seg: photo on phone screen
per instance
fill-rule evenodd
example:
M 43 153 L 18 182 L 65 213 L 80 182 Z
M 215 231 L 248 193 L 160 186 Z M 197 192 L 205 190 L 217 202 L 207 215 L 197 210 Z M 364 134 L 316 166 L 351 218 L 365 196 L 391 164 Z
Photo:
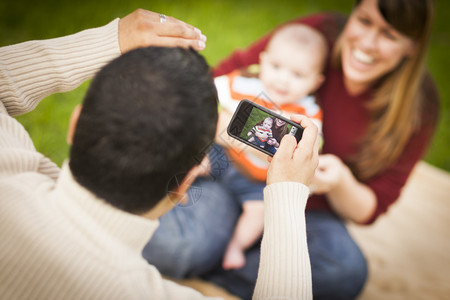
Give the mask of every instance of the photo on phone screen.
M 301 139 L 303 132 L 303 128 L 299 125 L 273 112 L 266 108 L 245 99 L 241 101 L 237 109 L 234 114 L 228 127 L 228 134 L 234 138 L 244 143 L 269 155 L 273 156 L 276 152 L 283 136 L 289 134 L 296 137 L 297 142 Z

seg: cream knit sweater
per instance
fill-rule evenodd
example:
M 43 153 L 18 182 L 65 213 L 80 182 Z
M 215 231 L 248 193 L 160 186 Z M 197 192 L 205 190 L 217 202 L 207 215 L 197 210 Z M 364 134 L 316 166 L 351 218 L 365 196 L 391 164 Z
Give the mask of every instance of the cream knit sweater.
M 105 64 L 120 54 L 118 43 L 118 18 L 107 25 L 99 28 L 87 30 L 70 36 L 49 40 L 28 42 L 0 48 L 0 299 L 197 299 L 203 296 L 197 292 L 163 279 L 157 270 L 141 257 L 141 250 L 160 223 L 118 210 L 92 194 L 77 183 L 73 178 L 66 163 L 61 170 L 47 158 L 36 151 L 27 132 L 12 116 L 31 111 L 45 97 L 53 93 L 71 90 L 92 77 Z M 265 190 L 265 231 L 262 244 L 260 268 L 254 299 L 312 299 L 311 276 L 306 241 L 304 212 L 308 191 L 304 185 L 297 183 L 279 183 L 268 186 Z

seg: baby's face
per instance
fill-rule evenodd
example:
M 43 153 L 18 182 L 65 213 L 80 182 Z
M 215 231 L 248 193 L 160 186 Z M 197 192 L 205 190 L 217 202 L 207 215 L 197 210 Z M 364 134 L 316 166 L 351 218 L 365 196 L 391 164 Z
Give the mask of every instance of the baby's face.
M 273 122 L 272 119 L 265 119 L 262 125 L 263 125 L 263 128 L 267 129 L 271 129 L 272 127 Z
M 314 54 L 309 51 L 302 48 L 294 43 L 288 42 L 282 43 L 279 42 L 270 44 L 269 48 L 260 55 L 260 63 L 261 69 L 260 74 L 260 78 L 271 100 L 279 105 L 293 103 L 315 91 L 322 81 L 323 76 L 321 73 L 319 59 L 315 59 Z

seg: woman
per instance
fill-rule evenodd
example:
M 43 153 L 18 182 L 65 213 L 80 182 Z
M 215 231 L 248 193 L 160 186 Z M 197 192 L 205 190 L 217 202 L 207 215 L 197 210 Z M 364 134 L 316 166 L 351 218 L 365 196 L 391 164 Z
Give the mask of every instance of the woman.
M 359 269 L 360 279 L 364 275 L 365 264 L 354 257 L 350 263 L 338 254 L 346 247 L 343 243 L 353 243 L 344 226 L 344 220 L 365 224 L 370 224 L 396 200 L 412 168 L 422 156 L 432 136 L 438 114 L 438 98 L 435 88 L 425 74 L 425 60 L 434 12 L 434 1 L 430 0 L 358 0 L 341 34 L 337 36 L 340 18 L 326 13 L 294 21 L 305 23 L 318 29 L 327 36 L 333 56 L 325 73 L 326 81 L 317 93 L 324 115 L 323 131 L 325 143 L 316 176 L 311 187 L 314 193 L 308 203 L 307 223 L 312 269 L 314 295 L 317 299 L 322 293 L 339 285 L 340 280 L 356 293 L 348 295 L 354 297 L 362 286 L 363 281 L 347 282 L 342 271 L 329 269 L 332 264 L 319 260 L 323 259 L 343 262 L 354 266 L 354 270 Z M 216 76 L 256 62 L 269 37 L 267 36 L 244 51 L 236 52 L 215 69 Z M 332 276 L 333 271 L 338 271 L 342 275 Z
M 272 153 L 275 153 L 278 148 L 280 143 L 283 136 L 288 133 L 288 129 L 287 124 L 286 122 L 278 118 L 275 118 L 273 123 L 272 132 L 273 138 L 269 140 L 265 147 L 266 150 Z
M 312 195 L 307 204 L 306 221 L 312 273 L 314 299 L 351 299 L 356 297 L 362 289 L 367 277 L 366 261 L 359 248 L 346 230 L 345 221 L 371 225 L 397 199 L 414 165 L 421 158 L 429 143 L 435 128 L 438 115 L 439 100 L 436 89 L 425 71 L 425 61 L 434 13 L 434 0 L 356 0 L 355 7 L 347 21 L 336 14 L 324 13 L 293 21 L 309 25 L 319 30 L 327 37 L 332 55 L 325 71 L 325 81 L 318 91 L 317 96 L 324 115 L 323 124 L 324 143 L 318 169 L 311 186 Z M 259 262 L 258 246 L 246 253 L 247 263 L 243 269 L 230 271 L 216 269 L 204 277 L 224 287 L 243 298 L 250 298 Z M 269 38 L 270 34 L 245 50 L 235 52 L 215 69 L 214 75 L 218 76 L 248 65 L 256 63 Z

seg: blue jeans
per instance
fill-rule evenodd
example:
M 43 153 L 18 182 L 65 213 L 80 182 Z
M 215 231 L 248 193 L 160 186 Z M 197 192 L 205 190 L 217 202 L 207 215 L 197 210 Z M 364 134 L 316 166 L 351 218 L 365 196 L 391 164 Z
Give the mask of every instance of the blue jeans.
M 254 136 L 254 139 L 253 144 L 259 147 L 264 148 L 266 144 L 266 142 L 265 141 L 261 141 L 258 137 Z
M 273 146 L 268 144 L 267 145 L 266 143 L 265 150 L 266 150 L 274 154 L 275 154 L 277 150 L 278 149 Z

